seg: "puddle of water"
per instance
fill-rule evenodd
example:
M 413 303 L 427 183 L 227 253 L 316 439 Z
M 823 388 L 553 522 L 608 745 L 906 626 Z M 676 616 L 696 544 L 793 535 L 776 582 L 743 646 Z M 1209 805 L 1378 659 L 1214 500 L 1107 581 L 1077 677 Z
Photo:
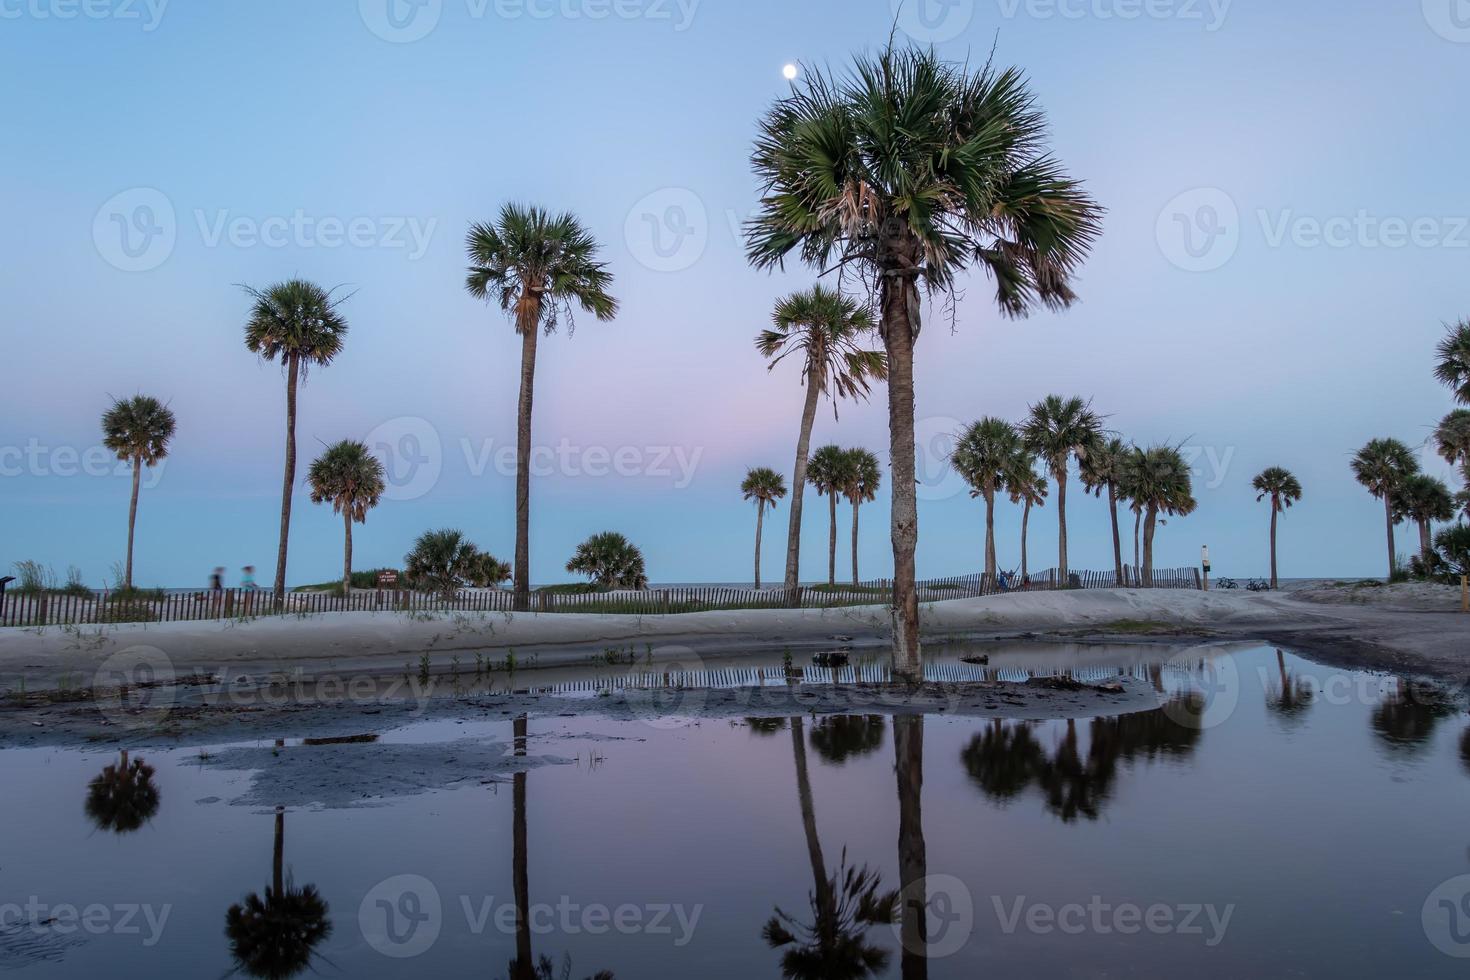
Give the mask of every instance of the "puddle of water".
M 1470 935 L 1470 808 L 1470 742 L 1463 713 L 1396 679 L 1334 670 L 1262 647 L 1213 656 L 1152 646 L 988 649 L 987 672 L 1136 677 L 1160 688 L 1163 708 L 1120 717 L 1028 723 L 937 716 L 623 722 L 594 717 L 428 723 L 385 733 L 379 742 L 256 744 L 259 771 L 220 767 L 221 748 L 119 753 L 33 748 L 0 752 L 11 789 L 0 802 L 0 969 L 30 977 L 295 976 L 536 976 L 521 965 L 548 956 L 554 977 L 647 976 L 749 977 L 1202 975 L 1462 976 Z M 313 751 L 340 785 L 409 782 L 430 765 L 411 752 L 464 742 L 458 784 L 339 808 L 271 805 L 272 775 Z

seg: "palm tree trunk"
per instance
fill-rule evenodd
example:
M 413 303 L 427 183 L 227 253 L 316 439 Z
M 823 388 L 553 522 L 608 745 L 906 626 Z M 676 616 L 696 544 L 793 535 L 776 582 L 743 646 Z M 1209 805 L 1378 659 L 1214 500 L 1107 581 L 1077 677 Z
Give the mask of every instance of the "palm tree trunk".
M 284 816 L 285 810 L 283 806 L 278 805 L 275 809 L 275 818 L 272 875 L 273 893 L 278 902 L 284 894 Z
M 1059 541 L 1058 545 L 1059 551 L 1058 579 L 1061 586 L 1066 587 L 1068 576 L 1068 549 L 1066 515 L 1066 502 L 1068 475 L 1066 464 L 1064 460 L 1062 466 L 1053 472 L 1058 486 L 1057 503 Z
M 995 497 L 993 488 L 987 488 L 984 492 L 986 511 L 985 568 L 985 574 L 989 582 L 994 584 L 997 574 L 997 566 L 995 542 L 994 511 Z
M 1158 511 L 1157 505 L 1150 504 L 1144 526 L 1143 539 L 1143 583 L 1145 587 L 1153 587 L 1153 549 Z
M 784 584 L 792 600 L 796 602 L 796 590 L 799 584 L 801 527 L 804 491 L 811 438 L 820 392 L 814 377 L 808 377 L 807 389 L 798 441 L 793 478 L 789 516 L 788 543 Z
M 1277 542 L 1278 520 L 1278 499 L 1273 496 L 1270 532 L 1270 584 L 1273 591 L 1278 589 Z
M 1386 493 L 1384 497 L 1385 504 L 1387 527 L 1387 535 L 1389 578 L 1390 582 L 1397 571 L 1395 544 L 1395 525 L 1392 500 Z
M 352 513 L 350 508 L 344 508 L 345 537 L 343 590 L 344 600 L 350 599 L 352 587 Z
M 515 924 L 516 958 L 511 980 L 531 980 L 534 976 L 534 968 L 529 915 L 528 839 L 527 812 L 527 772 L 520 771 L 513 774 L 513 890 L 516 915 Z M 513 721 L 514 751 L 515 756 L 525 756 L 527 751 L 527 716 L 521 715 Z
M 1430 522 L 1426 519 L 1422 519 L 1418 522 L 1419 528 L 1421 550 L 1420 555 L 1421 561 L 1427 565 L 1431 545 Z
M 895 716 L 893 721 L 899 811 L 898 859 L 902 905 L 900 910 L 901 976 L 904 980 L 922 980 L 927 977 L 927 890 L 925 884 L 927 860 L 922 821 L 923 715 Z
M 834 896 L 829 887 L 830 881 L 825 864 L 815 820 L 813 798 L 809 778 L 805 745 L 803 719 L 798 716 L 791 719 L 791 730 L 801 816 L 811 868 L 814 879 L 814 891 L 819 912 L 819 925 L 830 920 L 834 911 Z
M 835 587 L 837 543 L 837 510 L 838 494 L 835 488 L 829 493 L 830 523 L 829 528 L 829 586 Z
M 517 325 L 522 337 L 522 355 L 518 412 L 516 492 L 516 539 L 513 575 L 514 608 L 523 611 L 530 609 L 529 566 L 530 468 L 536 349 L 540 325 L 539 318 L 540 300 L 534 294 L 524 295 Z
M 289 360 L 286 397 L 287 414 L 286 423 L 286 449 L 277 562 L 274 585 L 274 597 L 277 608 L 283 605 L 286 588 L 288 545 L 292 499 L 296 466 L 296 438 L 297 392 L 300 364 L 299 355 L 291 354 Z
M 761 551 L 765 502 L 758 499 L 758 513 L 755 543 L 754 576 L 754 586 L 757 591 L 761 589 Z
M 1028 582 L 1029 571 L 1028 560 L 1028 549 L 1027 540 L 1029 524 L 1029 516 L 1032 506 L 1029 498 L 1025 503 L 1023 510 L 1023 519 L 1021 529 L 1021 583 L 1024 587 Z
M 133 586 L 133 565 L 135 526 L 140 485 L 140 473 L 142 461 L 140 456 L 134 455 L 133 460 L 132 485 L 129 515 L 124 587 L 130 591 Z
M 1115 564 L 1115 584 L 1122 584 L 1123 576 L 1123 567 L 1119 524 L 1117 511 L 1118 501 L 1116 483 L 1110 480 L 1108 484 L 1108 493 Z
M 852 575 L 853 585 L 857 587 L 860 583 L 858 550 L 859 538 L 859 516 L 860 500 L 854 499 L 852 503 L 853 512 L 852 521 Z
M 1134 548 L 1134 565 L 1135 569 L 1141 568 L 1140 547 L 1140 529 L 1143 513 L 1142 509 L 1135 509 Z
M 913 345 L 919 324 L 919 294 L 913 278 L 917 265 L 911 242 L 905 242 L 909 256 L 898 259 L 908 265 L 889 269 L 897 275 L 884 275 L 881 285 L 882 332 L 888 359 L 888 375 L 891 478 L 891 534 L 894 557 L 894 584 L 893 607 L 894 639 L 893 670 L 895 678 L 917 681 L 922 678 L 922 656 L 919 634 L 919 608 L 916 581 L 916 548 L 919 535 L 916 490 L 915 398 L 913 372 Z

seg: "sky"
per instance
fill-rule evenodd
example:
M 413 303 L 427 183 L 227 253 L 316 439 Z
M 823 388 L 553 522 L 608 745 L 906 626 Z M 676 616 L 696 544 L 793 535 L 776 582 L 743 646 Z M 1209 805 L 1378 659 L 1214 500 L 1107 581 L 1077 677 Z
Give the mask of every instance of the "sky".
M 99 418 L 112 399 L 145 392 L 168 402 L 179 420 L 170 458 L 142 481 L 135 579 L 140 585 L 201 586 L 214 566 L 274 566 L 286 413 L 282 372 L 244 349 L 248 286 L 299 276 L 341 289 L 350 330 L 340 358 L 311 374 L 299 397 L 300 474 L 327 443 L 365 438 L 389 465 L 391 492 L 354 536 L 357 567 L 397 566 L 419 532 L 453 526 L 507 561 L 513 552 L 518 341 L 504 315 L 464 292 L 464 232 L 509 200 L 575 212 L 601 242 L 622 310 L 611 324 L 585 318 L 539 345 L 531 568 L 535 582 L 559 582 L 575 544 L 596 531 L 620 530 L 642 547 L 655 582 L 739 581 L 749 578 L 756 514 L 737 489 L 748 466 L 791 472 L 802 398 L 797 364 L 767 370 L 752 343 L 779 297 L 815 282 L 813 270 L 755 271 L 744 260 L 739 228 L 759 198 L 748 160 L 759 116 L 787 90 L 783 65 L 840 69 L 887 38 L 932 45 L 946 58 L 1023 67 L 1047 116 L 1054 154 L 1107 210 L 1103 232 L 1075 285 L 1082 302 L 1064 313 L 1001 319 L 982 276 L 963 283 L 953 323 L 932 308 L 916 353 L 921 577 L 974 573 L 983 565 L 983 511 L 943 461 L 949 436 L 983 414 L 1018 419 L 1044 394 L 1083 395 L 1130 441 L 1183 444 L 1194 463 L 1199 512 L 1159 530 L 1158 565 L 1194 565 L 1207 543 L 1218 575 L 1265 576 L 1269 512 L 1249 488 L 1254 473 L 1281 464 L 1300 476 L 1306 498 L 1281 523 L 1282 576 L 1381 576 L 1386 565 L 1382 507 L 1351 479 L 1349 457 L 1369 438 L 1394 435 L 1419 448 L 1452 401 L 1432 379 L 1433 349 L 1448 323 L 1470 314 L 1470 201 L 1465 192 L 1470 5 L 1461 0 L 544 0 L 0 0 L 0 79 L 11 94 L 0 111 L 0 342 L 6 398 L 0 416 L 0 566 L 30 558 L 102 586 L 125 551 L 129 475 L 100 449 Z M 340 575 L 342 521 L 297 488 L 289 568 L 293 584 Z M 822 410 L 813 439 L 887 452 L 886 395 Z M 1073 485 L 1068 511 L 1073 568 L 1111 567 L 1107 509 Z M 889 574 L 887 487 L 862 513 L 862 576 Z M 826 506 L 807 504 L 802 576 L 825 576 Z M 1056 564 L 1055 507 L 1031 520 L 1031 566 Z M 1019 512 L 1005 503 L 997 515 L 1001 565 L 1019 565 Z M 786 506 L 767 518 L 765 575 L 780 578 Z M 1426 450 L 1426 469 L 1453 476 Z

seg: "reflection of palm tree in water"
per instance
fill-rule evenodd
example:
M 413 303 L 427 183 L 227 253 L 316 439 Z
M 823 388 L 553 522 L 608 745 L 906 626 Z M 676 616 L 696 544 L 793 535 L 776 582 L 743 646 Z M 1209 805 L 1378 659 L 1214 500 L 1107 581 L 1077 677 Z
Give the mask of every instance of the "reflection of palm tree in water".
M 814 923 L 807 925 L 778 907 L 761 932 L 763 937 L 772 948 L 788 947 L 782 956 L 782 973 L 784 977 L 818 980 L 849 980 L 881 974 L 888 966 L 889 952 L 866 941 L 868 927 L 893 922 L 897 896 L 896 892 L 880 893 L 880 877 L 866 868 L 847 867 L 845 850 L 837 872 L 829 878 L 817 830 L 807 763 L 803 718 L 795 717 L 790 721 L 801 816 L 814 883 L 810 898 Z
M 923 834 L 921 805 L 924 719 L 922 715 L 907 715 L 894 718 L 895 765 L 899 806 L 898 862 L 903 899 L 900 910 L 901 974 L 903 980 L 922 980 L 927 977 L 927 950 L 930 939 L 928 918 L 929 902 L 926 885 L 927 869 L 926 841 Z
M 1288 671 L 1285 664 L 1283 650 L 1277 649 L 1279 685 L 1267 691 L 1266 706 L 1279 715 L 1288 718 L 1299 716 L 1312 706 L 1314 699 L 1314 691 L 1310 685 Z
M 1437 689 L 1424 685 L 1417 685 L 1409 679 L 1398 677 L 1393 691 L 1386 693 L 1373 713 L 1371 720 L 1372 728 L 1389 748 L 1416 754 L 1426 748 L 1440 720 L 1452 713 L 1453 708 Z
M 527 772 L 522 768 L 513 774 L 513 891 L 515 906 L 516 953 L 508 968 L 510 980 L 563 980 L 570 975 L 570 959 L 565 960 L 560 975 L 550 957 L 543 955 L 538 961 L 533 955 L 530 924 L 527 805 Z M 513 720 L 514 755 L 518 757 L 527 756 L 528 718 L 522 714 Z M 615 980 L 614 973 L 602 970 L 589 980 Z
M 868 755 L 878 750 L 882 744 L 886 726 L 884 717 L 880 715 L 861 716 L 857 715 L 833 715 L 816 720 L 810 737 L 811 745 L 826 762 L 840 766 L 849 759 Z
M 961 752 L 961 760 L 972 780 L 988 798 L 1000 804 L 1009 803 L 1034 786 L 1040 791 L 1049 810 L 1068 823 L 1083 817 L 1096 821 L 1112 792 L 1120 762 L 1142 758 L 1152 761 L 1159 756 L 1186 756 L 1193 752 L 1201 736 L 1200 728 L 1177 724 L 1173 717 L 1196 715 L 1201 698 L 1196 694 L 1180 694 L 1165 708 L 1091 721 L 1087 749 L 1083 754 L 1075 721 L 1067 721 L 1062 739 L 1050 756 L 1035 737 L 1033 723 L 1007 724 L 996 719 L 986 730 L 975 736 Z
M 154 782 L 155 769 L 140 758 L 130 761 L 128 751 L 122 749 L 117 764 L 110 764 L 90 782 L 85 805 L 86 814 L 99 829 L 125 834 L 138 830 L 156 814 L 161 802 L 160 792 Z
M 237 972 L 269 980 L 288 980 L 310 967 L 317 946 L 332 934 L 332 924 L 328 917 L 329 907 L 312 883 L 297 889 L 284 870 L 284 807 L 277 806 L 275 816 L 272 883 L 262 897 L 253 893 L 227 911 L 226 931 Z

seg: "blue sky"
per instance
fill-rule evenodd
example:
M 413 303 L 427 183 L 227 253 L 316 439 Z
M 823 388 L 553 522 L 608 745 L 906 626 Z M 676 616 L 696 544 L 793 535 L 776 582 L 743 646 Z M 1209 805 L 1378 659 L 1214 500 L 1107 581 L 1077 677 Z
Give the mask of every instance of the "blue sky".
M 794 364 L 767 373 L 751 342 L 778 296 L 814 281 L 804 268 L 769 276 L 746 266 L 736 231 L 758 196 L 747 162 L 757 117 L 784 90 L 784 63 L 839 66 L 883 40 L 895 18 L 889 0 L 344 0 L 307 4 L 282 0 L 0 0 L 0 76 L 9 91 L 0 132 L 0 253 L 6 405 L 0 420 L 0 564 L 31 557 L 99 583 L 124 550 L 128 479 L 97 463 L 98 419 L 110 396 L 147 392 L 169 401 L 180 419 L 174 454 L 142 494 L 136 578 L 165 586 L 201 583 L 213 565 L 270 567 L 275 551 L 284 414 L 282 374 L 243 349 L 244 284 L 298 275 L 352 290 L 346 351 L 302 390 L 301 471 L 325 442 L 374 435 L 400 482 L 355 538 L 358 565 L 396 564 L 419 531 L 453 525 L 507 560 L 513 544 L 513 480 L 502 453 L 514 443 L 518 344 L 505 318 L 463 293 L 463 232 L 509 199 L 574 210 L 603 242 L 623 308 L 614 324 L 586 321 L 541 344 L 535 424 L 547 469 L 534 482 L 533 577 L 555 581 L 577 541 L 598 530 L 623 530 L 644 548 L 655 581 L 736 581 L 748 576 L 755 514 L 737 493 L 746 466 L 791 467 L 801 397 Z M 1103 235 L 1078 284 L 1083 303 L 1065 314 L 1001 321 L 981 280 L 967 286 L 953 328 L 934 310 L 918 347 L 918 414 L 925 445 L 983 413 L 1015 417 L 1047 392 L 1088 395 L 1117 431 L 1138 442 L 1181 441 L 1198 457 L 1199 512 L 1160 531 L 1159 562 L 1192 564 L 1206 542 L 1223 574 L 1265 574 L 1267 513 L 1248 488 L 1253 474 L 1276 463 L 1298 472 L 1308 497 L 1282 525 L 1283 575 L 1382 574 L 1382 509 L 1350 479 L 1348 457 L 1370 437 L 1393 435 L 1419 445 L 1451 403 L 1429 374 L 1444 322 L 1469 315 L 1465 82 L 1470 76 L 1470 11 L 1461 0 L 959 0 L 900 11 L 900 26 L 948 56 L 1023 66 L 1049 116 L 1056 154 L 1109 210 Z M 982 511 L 928 453 L 921 513 L 921 575 L 971 572 L 982 562 Z M 330 579 L 340 567 L 341 521 L 297 494 L 290 580 Z M 820 418 L 815 439 L 887 450 L 883 397 Z M 1074 568 L 1109 565 L 1106 507 L 1074 491 L 1069 512 Z M 888 573 L 886 493 L 864 511 L 863 574 Z M 1032 564 L 1055 563 L 1055 513 L 1048 507 L 1032 520 Z M 824 573 L 825 509 L 809 510 L 803 573 Z M 1017 565 L 1018 514 L 1000 509 L 1001 562 Z M 784 506 L 767 537 L 767 576 L 779 574 Z

